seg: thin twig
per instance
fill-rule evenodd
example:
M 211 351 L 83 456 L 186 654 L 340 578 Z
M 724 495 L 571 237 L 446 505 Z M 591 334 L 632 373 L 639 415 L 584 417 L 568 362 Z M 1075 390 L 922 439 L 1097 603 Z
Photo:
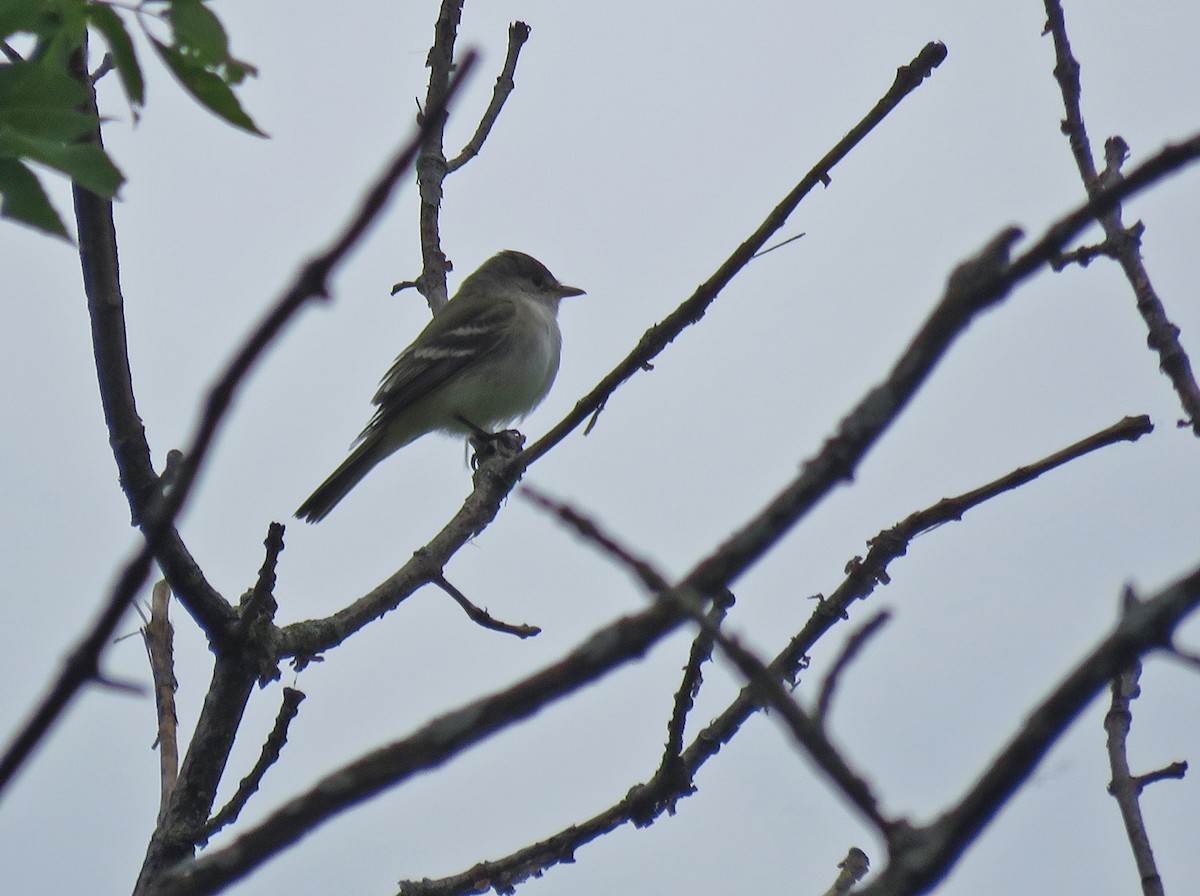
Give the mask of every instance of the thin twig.
M 680 684 L 677 688 L 672 701 L 672 711 L 667 724 L 667 736 L 656 777 L 678 776 L 682 768 L 681 759 L 687 720 L 703 681 L 702 672 L 703 665 L 711 659 L 714 642 L 709 629 L 719 627 L 734 603 L 734 595 L 727 590 L 715 597 L 707 611 L 708 626 L 700 626 L 692 641 Z
M 1189 766 L 1186 761 L 1175 761 L 1159 769 L 1134 776 L 1134 780 L 1137 784 L 1140 791 L 1150 784 L 1165 780 L 1182 780 L 1186 775 Z
M 826 721 L 832 702 L 833 695 L 839 682 L 840 676 L 873 636 L 890 621 L 891 615 L 889 611 L 884 610 L 879 612 L 853 632 L 823 680 L 819 693 L 816 711 L 817 720 L 823 725 Z
M 1107 735 L 1107 749 L 1112 777 L 1107 788 L 1118 804 L 1140 879 L 1144 896 L 1165 896 L 1165 891 L 1155 860 L 1139 802 L 1141 786 L 1130 771 L 1127 750 L 1127 741 L 1132 722 L 1131 703 L 1140 693 L 1139 681 L 1141 670 L 1141 662 L 1136 662 L 1112 679 L 1110 707 L 1104 722 Z
M 526 487 L 523 491 L 539 505 L 553 512 L 585 540 L 595 545 L 635 574 L 655 599 L 690 617 L 722 651 L 755 689 L 763 703 L 776 711 L 797 743 L 853 804 L 882 831 L 888 830 L 892 824 L 880 814 L 876 800 L 865 780 L 853 770 L 830 741 L 822 725 L 801 708 L 771 669 L 736 639 L 724 633 L 708 616 L 703 596 L 692 592 L 685 586 L 671 587 L 649 562 L 639 557 L 601 529 L 596 523 L 568 505 L 550 500 Z
M 500 621 L 491 616 L 486 610 L 475 605 L 457 588 L 450 583 L 443 575 L 438 575 L 431 581 L 456 601 L 472 621 L 485 628 L 492 630 L 514 635 L 521 638 L 535 636 L 542 631 L 538 626 L 525 624 L 511 624 Z
M 590 392 L 577 402 L 570 414 L 525 451 L 524 467 L 530 465 L 586 420 L 595 416 L 615 390 L 640 370 L 649 369 L 649 362 L 659 354 L 686 328 L 700 321 L 717 296 L 784 224 L 798 205 L 816 185 L 829 183 L 829 172 L 844 158 L 946 58 L 946 47 L 931 41 L 909 64 L 898 68 L 893 84 L 875 105 L 800 181 L 753 232 L 726 260 L 711 277 L 662 321 L 646 331 L 633 351 Z M 594 418 L 588 425 L 589 431 L 595 424 Z
M 1112 259 L 1117 257 L 1116 250 L 1110 242 L 1106 240 L 1098 244 L 1081 246 L 1067 252 L 1062 253 L 1050 262 L 1051 269 L 1058 273 L 1072 264 L 1077 264 L 1085 269 L 1095 258 L 1106 257 Z
M 1200 390 L 1193 373 L 1190 360 L 1179 339 L 1180 330 L 1169 318 L 1141 259 L 1140 248 L 1143 229 L 1140 224 L 1128 229 L 1122 223 L 1120 207 L 1114 206 L 1097 218 L 1106 235 L 1105 242 L 1122 268 L 1135 294 L 1137 307 L 1148 329 L 1148 345 L 1158 354 L 1161 371 L 1169 378 L 1180 400 L 1185 416 L 1184 424 L 1191 427 L 1195 435 L 1200 436 Z M 1080 65 L 1074 56 L 1068 39 L 1063 11 L 1059 0 L 1044 0 L 1047 17 L 1046 29 L 1053 35 L 1056 57 L 1054 73 L 1063 98 L 1065 113 L 1062 129 L 1067 136 L 1085 188 L 1089 196 L 1098 196 L 1105 186 L 1121 178 L 1120 168 L 1128 148 L 1120 137 L 1115 137 L 1106 142 L 1106 168 L 1102 174 L 1097 172 L 1081 109 Z
M 516 21 L 510 25 L 506 57 L 501 73 L 497 78 L 490 103 L 485 111 L 475 132 L 459 154 L 447 163 L 447 172 L 451 173 L 461 168 L 479 153 L 491 130 L 498 118 L 507 99 L 515 87 L 514 77 L 521 49 L 530 36 L 530 27 L 522 21 Z
M 283 699 L 272 730 L 263 745 L 258 759 L 252 769 L 240 782 L 236 791 L 227 804 L 211 818 L 204 827 L 197 845 L 203 845 L 222 828 L 234 822 L 251 797 L 258 789 L 268 769 L 277 762 L 286 743 L 290 724 L 297 715 L 299 706 L 306 696 L 303 692 L 286 686 L 283 690 Z
M 153 587 L 150 618 L 142 630 L 150 660 L 158 720 L 156 741 L 160 760 L 160 797 L 159 822 L 163 821 L 170 796 L 174 789 L 178 775 L 178 723 L 175 706 L 175 694 L 178 684 L 174 673 L 173 652 L 173 630 L 168 616 L 170 589 L 166 580 L 161 580 Z
M 780 242 L 759 250 L 751 258 L 758 258 L 783 247 L 805 236 L 804 231 Z

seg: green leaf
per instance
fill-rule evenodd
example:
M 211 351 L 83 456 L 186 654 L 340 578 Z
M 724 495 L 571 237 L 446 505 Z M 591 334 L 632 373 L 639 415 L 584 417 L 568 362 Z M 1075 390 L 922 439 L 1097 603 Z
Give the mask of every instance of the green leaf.
M 80 185 L 106 198 L 112 198 L 125 178 L 107 156 L 101 147 L 93 144 L 72 143 L 40 138 L 17 132 L 10 128 L 0 127 L 0 160 L 5 156 L 17 156 L 37 161 L 63 172 Z
M 45 27 L 53 22 L 47 22 L 44 0 L 5 0 L 0 7 L 0 37 L 5 38 L 16 33 L 27 33 L 40 34 Z
M 91 24 L 103 35 L 129 101 L 132 106 L 143 106 L 145 101 L 143 76 L 136 55 L 132 40 L 119 15 L 109 6 L 97 3 L 88 3 L 88 17 Z
M 37 178 L 29 168 L 17 160 L 0 158 L 0 216 L 19 221 L 48 233 L 70 239 L 68 232 Z
M 153 44 L 161 57 L 187 91 L 199 102 L 211 111 L 233 125 L 260 136 L 266 136 L 242 108 L 229 85 L 218 75 L 204 67 L 198 60 L 177 48 L 169 46 L 151 37 Z
M 167 13 L 173 27 L 176 47 L 192 52 L 207 67 L 217 66 L 229 59 L 228 39 L 225 30 L 216 15 L 199 0 L 173 0 Z
M 0 111 L 0 127 L 7 125 L 17 131 L 31 136 L 65 142 L 72 142 L 95 130 L 97 123 L 97 118 L 91 114 L 73 110 L 16 108 Z
M 258 72 L 257 68 L 249 63 L 229 57 L 220 67 L 220 74 L 227 83 L 235 86 L 243 82 L 247 76 L 257 76 Z
M 42 0 L 42 25 L 37 30 L 40 39 L 30 57 L 30 61 L 62 70 L 67 68 L 70 54 L 82 45 L 86 36 L 86 9 L 84 0 Z
M 86 95 L 84 88 L 64 72 L 34 62 L 19 62 L 0 67 L 0 121 L 9 111 L 26 110 L 71 110 L 84 102 Z

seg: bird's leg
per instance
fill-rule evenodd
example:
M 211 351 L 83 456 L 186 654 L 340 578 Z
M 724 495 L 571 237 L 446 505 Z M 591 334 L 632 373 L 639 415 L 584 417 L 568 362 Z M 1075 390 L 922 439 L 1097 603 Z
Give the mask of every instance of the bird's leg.
M 456 414 L 456 419 L 473 433 L 467 440 L 473 450 L 471 465 L 473 470 L 478 469 L 479 465 L 497 455 L 510 455 L 520 451 L 526 439 L 519 431 L 512 429 L 491 432 L 477 425 L 462 415 Z

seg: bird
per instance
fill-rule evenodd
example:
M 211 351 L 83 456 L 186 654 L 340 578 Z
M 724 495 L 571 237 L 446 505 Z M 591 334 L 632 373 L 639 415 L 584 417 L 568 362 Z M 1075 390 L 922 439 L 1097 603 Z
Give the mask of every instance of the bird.
M 350 455 L 300 506 L 294 516 L 313 523 L 321 520 L 383 459 L 429 432 L 480 436 L 521 419 L 539 405 L 551 389 L 559 367 L 562 341 L 557 316 L 561 299 L 585 294 L 584 290 L 560 283 L 541 262 L 522 252 L 507 249 L 491 257 L 463 281 L 455 295 L 439 310 L 413 342 L 401 352 L 383 378 L 373 400 L 377 410 L 353 445 Z

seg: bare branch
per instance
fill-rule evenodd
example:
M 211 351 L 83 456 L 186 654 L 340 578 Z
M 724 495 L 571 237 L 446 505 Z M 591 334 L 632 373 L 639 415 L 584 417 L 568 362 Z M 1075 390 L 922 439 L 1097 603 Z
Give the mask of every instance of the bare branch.
M 1117 249 L 1108 241 L 1106 240 L 1098 244 L 1081 246 L 1067 252 L 1062 253 L 1050 262 L 1051 269 L 1057 272 L 1064 270 L 1072 264 L 1077 264 L 1081 267 L 1086 267 L 1098 257 L 1117 258 Z M 1137 235 L 1140 240 L 1141 231 L 1140 224 Z
M 241 781 L 234 795 L 224 807 L 205 825 L 198 843 L 203 846 L 220 829 L 234 822 L 253 794 L 257 791 L 266 772 L 279 758 L 286 742 L 289 727 L 306 695 L 297 689 L 285 687 L 283 691 L 283 699 L 272 730 L 263 745 L 259 758 L 252 769 Z
M 422 272 L 415 282 L 418 289 L 425 298 L 432 313 L 437 311 L 448 301 L 446 275 L 452 266 L 441 249 L 440 234 L 440 210 L 447 167 L 443 144 L 446 118 L 446 98 L 451 75 L 455 68 L 454 51 L 458 25 L 461 19 L 463 0 L 442 0 L 433 41 L 426 61 L 430 74 L 424 105 L 417 118 L 424 136 L 416 164 L 420 202 L 418 223 L 422 256 Z
M 1141 259 L 1140 248 L 1143 227 L 1139 224 L 1127 229 L 1122 222 L 1120 208 L 1115 205 L 1097 218 L 1106 235 L 1105 243 L 1121 266 L 1136 296 L 1137 306 L 1148 329 L 1148 344 L 1159 356 L 1160 368 L 1170 380 L 1178 396 L 1186 416 L 1185 424 L 1191 427 L 1195 435 L 1200 436 L 1200 388 L 1195 379 L 1189 358 L 1179 339 L 1180 330 L 1169 318 Z M 1071 50 L 1060 0 L 1044 0 L 1047 16 L 1046 30 L 1053 36 L 1057 61 L 1054 72 L 1062 93 L 1065 111 L 1062 129 L 1067 136 L 1088 196 L 1097 197 L 1104 187 L 1121 179 L 1120 167 L 1129 148 L 1120 137 L 1110 138 L 1105 147 L 1106 167 L 1102 174 L 1097 173 L 1081 110 L 1080 67 Z
M 816 716 L 821 725 L 825 723 L 840 676 L 867 643 L 891 618 L 891 613 L 885 610 L 879 612 L 853 632 L 822 682 L 817 703 Z
M 497 77 L 491 101 L 484 113 L 475 133 L 457 156 L 447 164 L 447 173 L 457 171 L 479 153 L 498 117 L 508 97 L 515 88 L 514 76 L 521 48 L 530 36 L 530 27 L 525 22 L 517 21 L 510 25 L 507 52 L 501 74 Z
M 876 800 L 865 780 L 855 772 L 832 744 L 820 723 L 812 718 L 794 701 L 781 680 L 760 659 L 713 623 L 707 615 L 703 596 L 682 585 L 673 588 L 647 561 L 639 558 L 601 530 L 599 526 L 567 505 L 549 500 L 526 489 L 527 493 L 540 505 L 554 512 L 588 542 L 593 543 L 634 573 L 658 601 L 689 617 L 702 628 L 756 690 L 761 701 L 777 712 L 797 743 L 855 806 L 882 831 L 887 831 L 892 824 L 880 814 Z
M 178 777 L 178 723 L 174 699 L 178 684 L 174 673 L 173 650 L 173 631 L 168 616 L 170 589 L 166 580 L 161 580 L 153 587 L 150 618 L 142 631 L 149 656 L 154 686 L 158 724 L 157 744 L 160 761 L 160 796 L 159 823 L 164 819 L 169 799 Z
M 276 606 L 273 594 L 278 557 L 283 549 L 283 525 L 271 522 L 264 542 L 265 556 L 254 585 L 242 598 L 234 631 L 237 647 L 216 653 L 212 679 L 176 781 L 154 831 L 134 891 L 137 896 L 153 893 L 156 876 L 162 869 L 194 854 L 195 846 L 205 837 L 205 827 L 255 680 L 262 682 L 278 677 L 275 659 L 276 629 L 272 621 Z
M 492 617 L 486 610 L 475 605 L 457 588 L 450 583 L 443 575 L 438 575 L 432 581 L 447 594 L 453 598 L 467 614 L 470 619 L 485 628 L 525 638 L 534 636 L 542 632 L 539 627 L 526 624 L 511 624 L 503 622 Z
M 976 489 L 939 501 L 933 505 L 910 515 L 889 529 L 882 531 L 868 542 L 870 549 L 865 560 L 857 557 L 846 565 L 860 597 L 865 597 L 873 588 L 876 581 L 886 584 L 888 580 L 886 567 L 893 559 L 904 555 L 911 540 L 920 534 L 947 522 L 960 520 L 968 510 L 1005 492 L 1029 483 L 1045 473 L 1099 449 L 1123 441 L 1135 441 L 1153 430 L 1153 425 L 1146 415 L 1127 417 L 1113 425 L 1031 464 L 1021 467 Z M 844 597 L 840 587 L 835 597 Z M 846 605 L 839 599 L 838 606 Z
M 720 292 L 786 222 L 789 216 L 808 193 L 818 185 L 829 182 L 829 172 L 910 93 L 918 87 L 946 57 L 946 49 L 941 43 L 928 43 L 908 65 L 899 68 L 892 86 L 865 117 L 823 157 L 768 216 L 763 222 L 693 294 L 661 322 L 645 332 L 635 349 L 587 395 L 578 401 L 567 417 L 526 450 L 525 466 L 532 464 L 584 421 L 596 415 L 617 388 L 640 370 L 649 369 L 649 362 L 660 353 L 686 328 L 700 321 Z M 594 418 L 587 428 L 595 425 Z
M 1117 802 L 1133 854 L 1144 896 L 1164 896 L 1165 890 L 1156 865 L 1148 833 L 1141 810 L 1139 796 L 1148 779 L 1131 774 L 1128 758 L 1127 743 L 1132 723 L 1131 703 L 1140 695 L 1141 662 L 1136 661 L 1112 679 L 1110 708 L 1105 718 L 1106 742 L 1112 776 L 1108 790 Z M 1161 770 L 1148 776 L 1151 781 L 1176 776 L 1169 773 L 1178 769 L 1180 778 L 1187 765 L 1177 763 L 1173 769 Z M 1138 600 L 1132 589 L 1127 589 L 1123 602 L 1127 612 Z
M 1162 768 L 1135 776 L 1134 779 L 1140 791 L 1150 784 L 1165 780 L 1183 780 L 1189 767 L 1187 761 L 1175 761 Z
M 920 828 L 897 828 L 890 840 L 890 861 L 881 874 L 862 892 L 862 896 L 891 896 L 926 892 L 939 882 L 985 826 L 1028 779 L 1044 755 L 1085 708 L 1115 676 L 1152 650 L 1169 648 L 1174 630 L 1200 603 L 1200 568 L 1195 569 L 1145 602 L 1127 607 L 1111 633 L 1029 714 L 1021 730 L 998 752 L 987 770 L 955 806 L 930 825 Z
M 283 628 L 280 657 L 294 657 L 297 668 L 301 668 L 319 654 L 339 644 L 377 618 L 393 610 L 422 586 L 435 581 L 452 555 L 493 520 L 518 478 L 511 470 L 513 454 L 497 454 L 482 461 L 474 475 L 474 488 L 452 519 L 425 545 L 414 552 L 412 558 L 381 584 L 346 607 L 327 617 L 294 623 Z
M 655 777 L 675 777 L 683 773 L 682 755 L 687 719 L 702 683 L 702 666 L 711 659 L 714 641 L 708 629 L 719 627 L 734 603 L 734 595 L 727 590 L 716 596 L 707 611 L 708 626 L 701 626 L 693 639 L 680 684 L 674 695 L 672 712 L 667 724 L 667 737 L 659 769 Z

